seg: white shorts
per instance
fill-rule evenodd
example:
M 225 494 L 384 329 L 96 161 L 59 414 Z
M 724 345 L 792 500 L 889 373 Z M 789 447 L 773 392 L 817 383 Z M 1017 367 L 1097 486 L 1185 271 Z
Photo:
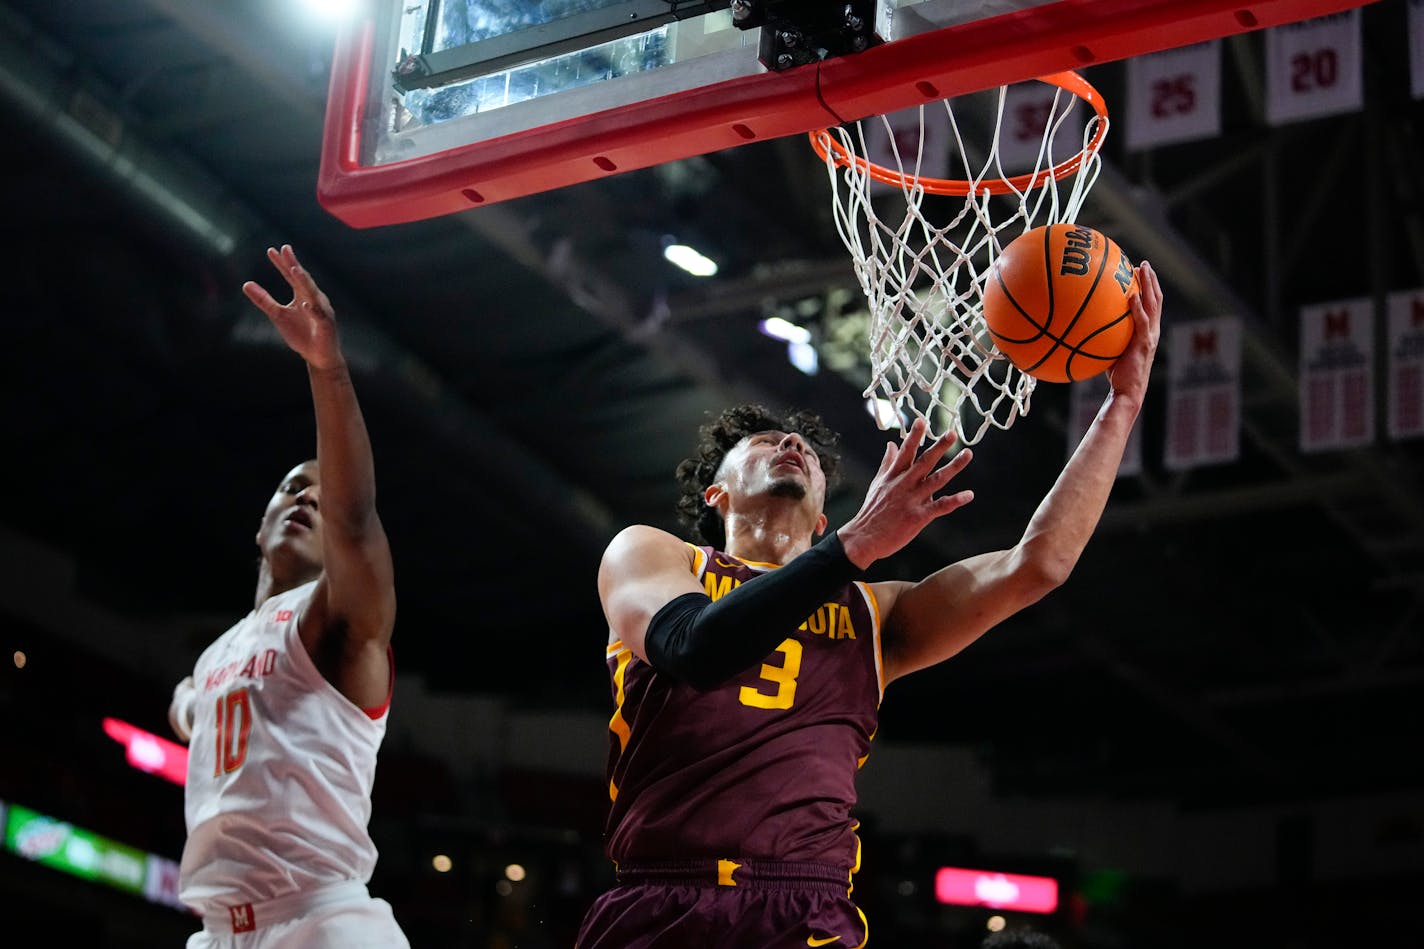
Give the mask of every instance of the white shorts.
M 203 914 L 204 928 L 188 938 L 185 949 L 410 949 L 408 940 L 397 923 L 390 905 L 385 900 L 371 897 L 364 884 L 353 881 L 257 904 L 248 904 Z

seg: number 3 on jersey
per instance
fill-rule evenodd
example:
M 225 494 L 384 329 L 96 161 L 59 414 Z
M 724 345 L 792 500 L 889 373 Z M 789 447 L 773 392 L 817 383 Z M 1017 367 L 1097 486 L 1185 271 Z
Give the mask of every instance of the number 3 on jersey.
M 763 709 L 778 710 L 791 708 L 794 700 L 803 651 L 803 645 L 796 639 L 787 638 L 775 650 L 783 655 L 783 661 L 780 666 L 764 663 L 761 667 L 761 679 L 775 686 L 775 692 L 770 694 L 762 691 L 759 687 L 743 686 L 739 693 L 739 701 L 746 706 Z
M 216 701 L 216 751 L 214 777 L 234 772 L 245 762 L 252 719 L 247 687 L 243 687 L 218 697 Z

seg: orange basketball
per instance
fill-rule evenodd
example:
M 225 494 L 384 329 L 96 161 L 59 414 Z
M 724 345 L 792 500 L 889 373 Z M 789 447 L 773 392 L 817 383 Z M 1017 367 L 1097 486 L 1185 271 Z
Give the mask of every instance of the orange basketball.
M 1135 269 L 1116 243 L 1097 230 L 1080 225 L 1064 223 L 1032 228 L 1008 244 L 990 271 L 984 291 L 984 319 L 998 349 L 1021 371 L 1047 382 L 1070 382 L 1089 378 L 1109 369 L 1127 346 L 1134 333 L 1128 298 L 1138 290 Z

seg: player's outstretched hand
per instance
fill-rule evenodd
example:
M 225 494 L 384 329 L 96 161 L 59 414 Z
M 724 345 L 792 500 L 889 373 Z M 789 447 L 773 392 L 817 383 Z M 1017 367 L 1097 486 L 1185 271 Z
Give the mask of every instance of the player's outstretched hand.
M 260 285 L 250 280 L 243 284 L 243 292 L 271 321 L 289 347 L 303 357 L 310 366 L 319 369 L 337 368 L 345 363 L 340 349 L 333 308 L 328 298 L 298 261 L 290 245 L 284 244 L 280 250 L 269 247 L 266 254 L 294 291 L 291 303 L 280 304 Z
M 1140 403 L 1146 389 L 1159 340 L 1163 295 L 1160 283 L 1150 263 L 1144 261 L 1137 268 L 1138 292 L 1130 297 L 1130 308 L 1134 326 L 1134 332 L 1131 342 L 1109 371 L 1109 377 L 1113 392 L 1136 400 Z
M 922 418 L 916 418 L 899 446 L 888 442 L 885 455 L 859 512 L 839 530 L 840 540 L 850 560 L 863 570 L 878 559 L 892 555 L 911 541 L 931 522 L 973 501 L 973 492 L 967 490 L 944 496 L 936 496 L 972 460 L 972 453 L 967 447 L 942 466 L 941 461 L 957 438 L 951 430 L 919 452 L 928 426 Z

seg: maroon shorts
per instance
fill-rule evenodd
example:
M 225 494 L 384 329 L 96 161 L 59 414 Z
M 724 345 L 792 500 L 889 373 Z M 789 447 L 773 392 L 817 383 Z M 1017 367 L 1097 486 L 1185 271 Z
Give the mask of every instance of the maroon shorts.
M 752 861 L 701 860 L 621 865 L 617 873 L 618 885 L 597 899 L 583 919 L 575 949 L 683 949 L 712 945 L 729 949 L 803 949 L 825 945 L 840 949 L 861 949 L 869 938 L 864 917 L 849 897 L 849 873 L 845 869 L 819 864 Z

